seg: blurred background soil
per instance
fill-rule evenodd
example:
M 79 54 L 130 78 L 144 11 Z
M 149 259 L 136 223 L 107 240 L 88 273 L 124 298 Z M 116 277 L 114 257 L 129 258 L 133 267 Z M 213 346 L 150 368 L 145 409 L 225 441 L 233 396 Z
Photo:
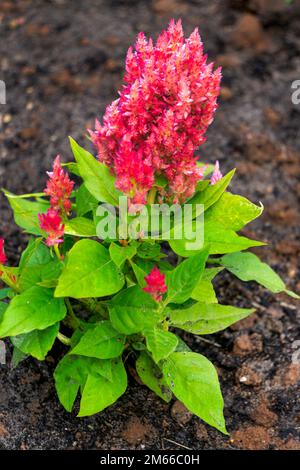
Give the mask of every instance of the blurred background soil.
M 288 4 L 283 0 L 204 0 L 76 0 L 0 0 L 0 77 L 7 85 L 7 104 L 0 106 L 2 125 L 0 129 L 0 184 L 13 192 L 24 193 L 43 190 L 47 170 L 58 152 L 65 161 L 72 159 L 66 136 L 71 135 L 89 148 L 85 128 L 92 126 L 95 116 L 101 117 L 106 105 L 117 96 L 117 90 L 121 85 L 126 50 L 141 30 L 154 36 L 167 26 L 170 17 L 181 17 L 187 34 L 198 25 L 209 59 L 224 68 L 220 104 L 206 143 L 201 149 L 201 158 L 209 163 L 219 159 L 222 172 L 238 167 L 232 189 L 257 202 L 262 201 L 265 207 L 264 215 L 245 230 L 245 234 L 269 242 L 270 246 L 256 251 L 280 273 L 291 288 L 300 291 L 299 263 L 300 241 L 299 225 L 300 167 L 300 106 L 291 103 L 291 83 L 300 77 L 300 2 L 296 0 Z M 12 369 L 9 364 L 0 366 L 0 449 L 179 449 L 183 447 L 194 449 L 300 449 L 300 414 L 299 391 L 300 367 L 295 359 L 299 350 L 299 303 L 283 295 L 272 296 L 254 283 L 245 285 L 228 274 L 216 283 L 221 302 L 258 308 L 254 315 L 221 333 L 206 337 L 210 342 L 204 342 L 187 334 L 183 337 L 193 349 L 208 356 L 218 368 L 225 401 L 225 411 L 230 437 L 223 436 L 193 416 L 176 400 L 167 405 L 130 376 L 128 391 L 114 406 L 93 417 L 81 419 L 64 411 L 55 394 L 52 373 L 63 347 L 57 345 L 44 364 L 29 358 L 17 369 Z M 4 198 L 0 195 L 0 233 L 7 241 L 7 252 L 11 264 L 16 264 L 27 237 L 12 223 L 12 214 Z

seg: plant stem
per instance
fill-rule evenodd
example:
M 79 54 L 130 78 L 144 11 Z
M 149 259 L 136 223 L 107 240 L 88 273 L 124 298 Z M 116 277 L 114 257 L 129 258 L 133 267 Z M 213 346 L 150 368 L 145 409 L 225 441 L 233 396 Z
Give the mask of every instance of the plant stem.
M 208 264 L 219 264 L 220 266 L 221 262 L 221 258 L 208 258 L 207 261 Z
M 58 244 L 54 244 L 54 251 L 58 259 L 60 260 L 62 259 L 59 249 Z
M 80 326 L 80 322 L 78 318 L 76 316 L 74 312 L 71 304 L 69 298 L 65 298 L 65 302 L 68 310 L 68 316 L 69 316 L 68 320 L 68 324 L 69 324 L 71 328 L 75 329 L 79 327 Z
M 63 333 L 58 332 L 57 337 L 58 340 L 62 343 L 68 346 L 71 344 L 71 339 L 62 334 Z
M 154 187 L 152 187 L 152 188 L 148 194 L 147 203 L 150 205 L 155 203 L 155 199 L 157 191 L 158 190 Z
M 177 261 L 177 265 L 179 265 L 180 264 L 182 260 L 182 256 L 178 255 Z
M 84 305 L 91 313 L 100 315 L 102 318 L 107 319 L 107 314 L 105 308 L 98 302 L 94 299 L 93 298 L 89 298 L 87 299 L 78 299 L 78 301 Z

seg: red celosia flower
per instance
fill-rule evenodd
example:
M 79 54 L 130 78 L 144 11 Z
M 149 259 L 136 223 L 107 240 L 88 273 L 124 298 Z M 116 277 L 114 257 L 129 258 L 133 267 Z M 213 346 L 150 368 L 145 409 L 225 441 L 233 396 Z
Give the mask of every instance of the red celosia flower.
M 5 263 L 7 259 L 4 251 L 4 239 L 0 238 L 0 265 Z M 0 269 L 0 276 L 2 275 L 2 271 Z
M 62 243 L 63 241 L 62 237 L 64 233 L 64 225 L 62 224 L 62 220 L 58 212 L 52 208 L 49 208 L 46 214 L 38 214 L 41 229 L 46 232 L 47 236 L 46 243 L 48 246 L 52 246 L 56 244 Z
M 146 194 L 153 185 L 155 174 L 162 174 L 168 179 L 169 187 L 166 194 L 161 194 L 176 202 L 183 202 L 194 193 L 197 181 L 203 177 L 201 169 L 197 168 L 194 152 L 205 140 L 204 134 L 213 119 L 213 115 L 216 109 L 221 75 L 220 68 L 213 72 L 213 64 L 207 64 L 202 45 L 197 29 L 185 40 L 180 20 L 176 23 L 172 20 L 167 31 L 162 32 L 154 46 L 151 38 L 148 42 L 143 33 L 139 34 L 134 50 L 130 48 L 127 55 L 125 80 L 126 84 L 120 94 L 120 98 L 106 108 L 103 125 L 96 121 L 96 131 L 90 133 L 98 154 L 98 159 L 108 165 L 117 178 L 116 184 L 118 188 L 129 196 L 133 202 L 144 203 Z
M 223 176 L 219 168 L 219 164 L 218 159 L 215 164 L 214 170 L 210 181 L 211 185 L 213 185 L 217 183 Z
M 145 281 L 146 281 L 148 285 L 143 290 L 151 295 L 155 301 L 160 302 L 162 299 L 162 294 L 166 293 L 167 291 L 167 287 L 165 283 L 165 275 L 161 273 L 157 267 L 155 266 L 147 276 L 145 276 Z
M 49 178 L 46 188 L 44 192 L 51 197 L 50 198 L 51 207 L 55 210 L 62 214 L 69 214 L 71 207 L 71 203 L 70 198 L 73 188 L 75 182 L 71 181 L 67 173 L 63 171 L 60 161 L 60 156 L 58 155 L 54 161 L 53 166 L 53 172 L 47 172 Z

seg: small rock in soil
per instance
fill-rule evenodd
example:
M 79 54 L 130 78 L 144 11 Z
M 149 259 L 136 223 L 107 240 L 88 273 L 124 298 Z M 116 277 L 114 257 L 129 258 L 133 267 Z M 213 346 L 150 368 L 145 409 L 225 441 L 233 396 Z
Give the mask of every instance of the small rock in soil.
M 268 41 L 266 36 L 264 32 L 259 18 L 254 15 L 247 13 L 240 17 L 235 26 L 233 30 L 231 38 L 233 43 L 236 47 L 244 49 L 244 48 L 253 50 L 253 49 L 257 52 L 261 52 L 265 51 L 268 47 Z
M 179 401 L 175 401 L 171 409 L 171 414 L 174 420 L 175 419 L 180 425 L 184 425 L 186 424 L 191 420 L 193 416 L 191 412 Z
M 263 344 L 262 340 L 261 335 L 255 333 L 251 335 L 245 334 L 243 334 L 237 337 L 234 342 L 233 351 L 234 354 L 243 356 L 246 355 L 256 352 L 262 352 L 263 348 Z
M 258 373 L 246 365 L 243 365 L 236 373 L 236 378 L 237 382 L 245 385 L 252 386 L 257 386 L 261 384 L 262 382 L 262 376 Z

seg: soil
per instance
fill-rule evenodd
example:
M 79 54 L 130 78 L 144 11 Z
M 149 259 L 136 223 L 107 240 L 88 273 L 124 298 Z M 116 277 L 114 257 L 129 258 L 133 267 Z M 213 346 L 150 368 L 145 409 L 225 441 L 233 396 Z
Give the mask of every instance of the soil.
M 154 36 L 167 25 L 169 18 L 181 16 L 187 33 L 198 25 L 209 58 L 223 67 L 223 85 L 218 112 L 201 151 L 201 158 L 209 162 L 219 159 L 222 172 L 238 167 L 233 189 L 256 202 L 262 201 L 265 208 L 264 215 L 245 230 L 246 235 L 269 242 L 269 246 L 256 251 L 280 273 L 291 289 L 300 290 L 299 262 L 300 242 L 299 224 L 300 168 L 300 106 L 291 102 L 291 83 L 300 77 L 300 1 L 294 0 L 289 6 L 284 1 L 192 0 L 99 0 L 79 1 L 55 0 L 3 0 L 0 4 L 0 77 L 7 85 L 7 104 L 0 106 L 2 125 L 0 129 L 0 171 L 1 185 L 16 193 L 39 191 L 45 186 L 46 174 L 56 154 L 60 153 L 65 161 L 72 159 L 66 136 L 70 135 L 89 148 L 85 129 L 93 124 L 94 118 L 102 115 L 106 105 L 115 98 L 121 83 L 126 50 L 140 30 Z M 27 358 L 17 369 L 12 369 L 8 351 L 8 365 L 0 365 L 0 448 L 9 449 L 180 449 L 184 446 L 191 449 L 300 449 L 299 366 L 295 357 L 299 348 L 299 303 L 284 295 L 271 295 L 254 283 L 243 284 L 228 274 L 216 282 L 220 302 L 241 306 L 256 306 L 256 314 L 224 332 L 207 337 L 209 343 L 187 334 L 183 336 L 193 350 L 205 354 L 218 367 L 225 403 L 225 413 L 230 437 L 224 436 L 191 415 L 175 402 L 167 405 L 130 376 L 128 391 L 114 406 L 93 417 L 80 419 L 64 411 L 55 394 L 51 373 L 64 347 L 57 345 L 44 363 Z M 0 234 L 7 239 L 7 252 L 11 264 L 16 264 L 28 238 L 12 223 L 12 214 L 5 199 L 1 196 Z

